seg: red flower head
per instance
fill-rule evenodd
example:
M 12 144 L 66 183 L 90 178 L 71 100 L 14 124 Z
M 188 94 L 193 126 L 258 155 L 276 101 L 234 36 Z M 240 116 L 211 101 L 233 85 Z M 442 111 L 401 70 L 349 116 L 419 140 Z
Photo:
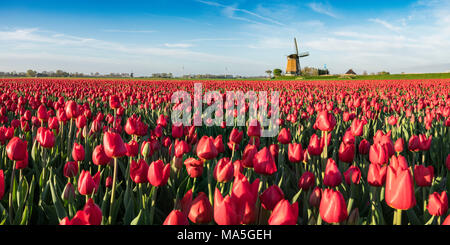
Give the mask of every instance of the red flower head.
M 162 160 L 158 160 L 151 163 L 148 170 L 148 174 L 147 176 L 149 183 L 153 185 L 154 186 L 163 186 L 167 183 L 168 179 L 170 176 L 170 164 L 166 164 L 165 166 Z
M 284 200 L 279 201 L 278 203 L 273 210 L 269 219 L 268 222 L 269 225 L 293 225 L 297 224 L 298 216 L 298 203 L 296 202 L 292 204 L 289 203 L 289 201 L 284 199 Z
M 95 165 L 105 165 L 109 163 L 112 159 L 113 158 L 108 157 L 105 152 L 104 149 L 103 145 L 97 145 L 94 150 L 92 154 L 92 160 Z
M 130 168 L 130 176 L 132 180 L 136 183 L 147 183 L 148 181 L 147 174 L 148 176 L 148 170 L 149 166 L 148 165 L 145 161 L 144 159 L 139 159 L 137 162 L 134 160 L 131 161 Z
M 111 158 L 122 157 L 126 155 L 127 151 L 126 147 L 121 137 L 118 133 L 109 132 L 105 132 L 103 139 L 103 144 L 106 155 Z
M 338 191 L 331 189 L 325 189 L 322 193 L 319 210 L 321 218 L 325 221 L 329 223 L 336 223 L 344 221 L 348 217 L 347 206 L 344 199 L 343 194 Z
M 298 163 L 302 161 L 303 161 L 303 150 L 301 144 L 295 143 L 291 143 L 288 147 L 288 158 L 290 162 L 294 163 Z
M 267 210 L 273 210 L 279 201 L 283 200 L 284 198 L 284 194 L 282 190 L 276 185 L 272 185 L 263 192 L 259 197 L 260 198 L 262 207 L 266 209 Z
M 264 147 L 263 149 L 256 153 L 253 159 L 253 167 L 256 173 L 267 175 L 271 175 L 277 171 L 277 166 L 276 166 L 274 158 L 267 148 L 268 147 Z
M 209 160 L 216 158 L 218 154 L 218 152 L 214 144 L 214 140 L 212 137 L 204 136 L 199 140 L 197 147 L 196 152 L 197 150 L 197 156 L 202 159 Z
M 342 176 L 339 170 L 335 161 L 331 158 L 329 158 L 327 162 L 323 181 L 324 185 L 328 186 L 333 187 L 337 186 L 342 183 Z

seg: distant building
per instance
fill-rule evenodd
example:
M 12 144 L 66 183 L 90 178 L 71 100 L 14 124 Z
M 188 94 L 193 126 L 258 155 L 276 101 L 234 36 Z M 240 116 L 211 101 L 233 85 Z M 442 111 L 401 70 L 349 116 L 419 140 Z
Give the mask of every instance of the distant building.
M 344 74 L 347 75 L 356 75 L 356 73 L 351 69 L 350 69 Z

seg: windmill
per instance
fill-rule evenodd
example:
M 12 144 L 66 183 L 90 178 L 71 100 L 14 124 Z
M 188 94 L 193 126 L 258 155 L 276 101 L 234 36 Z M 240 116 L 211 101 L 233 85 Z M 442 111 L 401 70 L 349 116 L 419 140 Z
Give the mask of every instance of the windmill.
M 299 59 L 300 58 L 304 57 L 309 56 L 309 52 L 303 52 L 299 54 L 298 51 L 298 47 L 297 42 L 295 37 L 294 40 L 296 52 L 295 54 L 291 54 L 287 56 L 287 62 L 286 75 L 290 76 L 301 75 L 301 69 Z

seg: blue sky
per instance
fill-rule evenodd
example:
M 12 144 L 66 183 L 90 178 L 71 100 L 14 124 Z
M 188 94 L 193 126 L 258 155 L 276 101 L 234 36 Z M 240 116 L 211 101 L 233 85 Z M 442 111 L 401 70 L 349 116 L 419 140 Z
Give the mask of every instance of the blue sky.
M 142 1 L 68 1 L 10 1 L 0 0 L 0 54 L 0 71 L 51 70 L 61 69 L 72 72 L 133 72 L 137 75 L 148 75 L 158 72 L 171 72 L 176 75 L 205 73 L 214 74 L 263 75 L 265 70 L 277 68 L 286 69 L 286 56 L 294 51 L 293 37 L 298 39 L 300 51 L 309 51 L 310 56 L 301 60 L 302 66 L 321 67 L 327 66 L 332 73 L 343 73 L 351 67 L 358 73 L 386 70 L 392 73 L 409 72 L 450 72 L 450 1 L 398 0 L 358 1 L 349 0 L 331 1 L 314 0 L 300 1 L 271 0 L 261 1 L 248 0 L 220 1 L 216 0 Z

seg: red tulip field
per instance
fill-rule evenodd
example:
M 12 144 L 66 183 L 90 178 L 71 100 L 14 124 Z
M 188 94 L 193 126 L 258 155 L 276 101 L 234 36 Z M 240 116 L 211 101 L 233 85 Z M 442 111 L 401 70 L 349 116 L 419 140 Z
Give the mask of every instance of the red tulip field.
M 259 225 L 437 225 L 450 224 L 447 193 L 450 189 L 450 79 L 422 80 L 370 81 L 351 80 L 347 81 L 249 81 L 137 80 L 6 78 L 0 80 L 0 223 L 7 225 L 234 225 L 248 224 Z M 228 101 L 228 91 L 254 92 L 261 102 L 261 91 L 267 92 L 267 106 L 252 102 L 252 96 Z M 194 116 L 182 124 L 173 122 L 174 114 L 178 110 Z M 273 122 L 266 125 L 259 117 L 265 109 L 267 118 L 278 116 Z M 208 118 L 208 106 L 218 104 L 212 118 Z M 184 101 L 173 98 L 177 91 L 184 91 Z M 277 132 L 268 136 L 263 131 L 276 126 Z M 199 83 L 203 92 L 198 96 L 194 93 Z M 271 92 L 278 92 L 280 97 L 272 101 Z M 204 95 L 213 91 L 220 96 Z

